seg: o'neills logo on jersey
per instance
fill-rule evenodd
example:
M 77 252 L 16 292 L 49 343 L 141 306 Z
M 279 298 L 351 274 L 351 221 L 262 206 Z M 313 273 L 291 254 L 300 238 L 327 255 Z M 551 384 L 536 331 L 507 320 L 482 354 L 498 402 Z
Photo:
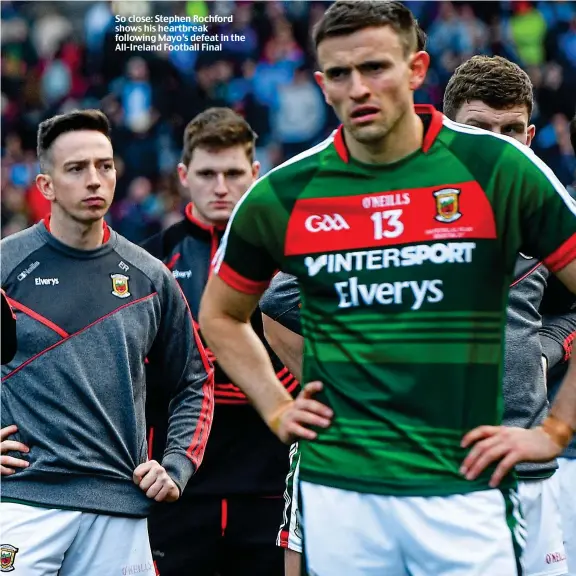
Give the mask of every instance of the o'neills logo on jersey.
M 462 214 L 459 210 L 459 197 L 461 190 L 451 188 L 435 191 L 433 194 L 436 200 L 437 215 L 434 217 L 438 221 L 448 223 L 454 222 L 462 217 Z
M 437 279 L 420 281 L 401 281 L 390 283 L 359 284 L 357 277 L 353 277 L 346 281 L 335 283 L 334 287 L 339 297 L 339 308 L 349 308 L 363 306 L 371 306 L 375 304 L 386 305 L 395 305 L 409 304 L 412 310 L 420 309 L 424 302 L 437 303 L 443 300 L 442 280 Z

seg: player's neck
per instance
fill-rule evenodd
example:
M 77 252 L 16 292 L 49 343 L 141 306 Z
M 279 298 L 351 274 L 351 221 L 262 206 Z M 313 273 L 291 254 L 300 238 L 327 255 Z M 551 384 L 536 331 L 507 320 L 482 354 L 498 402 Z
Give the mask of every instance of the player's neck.
M 88 223 L 83 223 L 73 220 L 68 216 L 63 214 L 58 210 L 53 210 L 50 219 L 50 232 L 54 237 L 67 246 L 80 250 L 92 250 L 102 246 L 104 235 L 104 224 L 103 219 Z
M 418 115 L 411 111 L 402 117 L 390 131 L 383 140 L 376 142 L 372 145 L 367 145 L 359 142 L 350 137 L 345 141 L 351 156 L 355 159 L 366 164 L 390 164 L 408 156 L 422 147 L 424 132 L 424 126 Z
M 192 211 L 191 209 L 192 216 L 195 220 L 208 227 L 212 227 L 220 229 L 221 228 L 225 228 L 227 224 L 227 221 L 218 221 L 212 220 L 206 217 L 200 212 L 199 212 L 196 207 L 192 202 Z

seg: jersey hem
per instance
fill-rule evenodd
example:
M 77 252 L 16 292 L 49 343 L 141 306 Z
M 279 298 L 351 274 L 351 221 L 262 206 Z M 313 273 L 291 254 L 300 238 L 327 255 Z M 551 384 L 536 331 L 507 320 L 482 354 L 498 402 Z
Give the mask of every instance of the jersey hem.
M 92 509 L 84 507 L 58 505 L 54 505 L 46 503 L 40 503 L 27 500 L 12 498 L 7 498 L 3 496 L 1 501 L 4 503 L 10 503 L 33 507 L 37 508 L 50 509 L 88 513 L 118 517 L 128 517 L 137 519 L 146 518 L 148 514 L 128 514 L 122 513 L 122 514 L 111 512 L 103 512 L 98 509 Z
M 104 515 L 137 518 L 147 517 L 155 500 L 148 498 L 132 481 L 107 477 L 67 475 L 52 473 L 37 474 L 34 478 L 26 478 L 23 473 L 4 478 L 2 484 L 2 501 L 21 503 L 28 505 L 45 508 L 73 510 Z
M 301 467 L 299 480 L 311 483 L 349 491 L 386 496 L 413 497 L 438 497 L 469 493 L 477 491 L 494 489 L 489 484 L 489 477 L 484 477 L 471 481 L 465 480 L 453 482 L 440 478 L 432 484 L 415 484 L 409 487 L 405 481 L 392 481 L 388 482 L 353 479 L 340 476 L 329 476 L 324 473 L 318 473 Z M 503 480 L 497 488 L 501 490 L 515 488 L 517 484 L 515 477 L 511 476 Z

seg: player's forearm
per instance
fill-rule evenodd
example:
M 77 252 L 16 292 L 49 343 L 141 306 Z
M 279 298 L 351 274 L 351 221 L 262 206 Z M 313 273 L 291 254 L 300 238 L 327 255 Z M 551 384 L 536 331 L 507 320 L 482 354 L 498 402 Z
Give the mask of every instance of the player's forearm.
M 550 416 L 544 424 L 544 429 L 548 428 L 557 438 L 560 444 L 567 445 L 576 430 L 576 355 L 573 355 L 570 360 L 569 366 L 561 387 L 555 399 L 550 411 Z
M 222 316 L 215 318 L 205 318 L 201 326 L 202 332 L 209 346 L 215 355 L 219 364 L 234 383 L 243 391 L 269 426 L 279 408 L 293 400 L 276 376 L 271 361 L 263 344 L 254 331 L 250 323 L 242 322 L 230 317 Z

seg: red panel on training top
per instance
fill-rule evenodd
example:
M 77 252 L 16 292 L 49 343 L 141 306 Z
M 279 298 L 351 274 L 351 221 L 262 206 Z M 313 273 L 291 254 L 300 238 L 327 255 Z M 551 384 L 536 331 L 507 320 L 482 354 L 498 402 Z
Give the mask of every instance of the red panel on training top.
M 285 249 L 286 256 L 343 250 L 374 248 L 449 239 L 496 239 L 496 227 L 492 206 L 479 184 L 473 181 L 458 184 L 349 196 L 300 199 L 296 202 L 288 224 Z

